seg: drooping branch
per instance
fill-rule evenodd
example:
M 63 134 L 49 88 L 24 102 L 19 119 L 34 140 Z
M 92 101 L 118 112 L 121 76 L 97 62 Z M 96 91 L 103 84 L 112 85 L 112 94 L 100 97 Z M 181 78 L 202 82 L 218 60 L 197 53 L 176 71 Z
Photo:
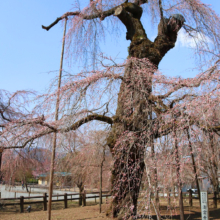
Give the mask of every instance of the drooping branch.
M 185 79 L 176 84 L 176 85 L 174 84 L 173 88 L 165 94 L 164 95 L 160 95 L 156 96 L 157 98 L 162 99 L 168 98 L 170 95 L 179 90 L 183 88 L 196 88 L 200 86 L 204 80 L 208 80 L 211 76 L 214 71 L 217 70 L 218 66 L 219 65 L 217 65 L 220 61 L 219 59 L 212 68 L 207 71 L 208 73 L 201 77 L 197 77 L 199 78 L 197 80 L 193 79 L 194 80 L 189 79 Z M 192 81 L 192 83 L 189 82 Z
M 208 125 L 207 123 L 203 123 L 199 122 L 196 118 L 190 117 L 188 115 L 187 120 L 182 120 L 182 118 L 178 118 L 181 114 L 182 113 L 178 113 L 174 116 L 177 118 L 175 121 L 175 123 L 171 122 L 164 124 L 161 125 L 160 121 L 163 119 L 157 118 L 154 120 L 153 121 L 153 126 L 155 131 L 154 138 L 157 138 L 165 136 L 169 134 L 175 129 L 176 131 L 180 130 L 187 129 L 191 126 L 194 125 L 200 129 L 207 132 L 214 132 L 218 133 L 220 130 L 220 125 L 214 126 Z
M 113 119 L 110 117 L 102 115 L 97 114 L 93 114 L 81 119 L 68 127 L 64 128 L 57 128 L 54 126 L 52 126 L 42 120 L 35 120 L 34 122 L 29 121 L 28 124 L 33 126 L 36 125 L 43 125 L 41 126 L 46 127 L 45 129 L 41 129 L 41 132 L 40 132 L 29 137 L 28 137 L 22 145 L 20 145 L 5 147 L 5 149 L 9 149 L 22 148 L 26 147 L 29 143 L 36 139 L 44 136 L 55 132 L 58 133 L 63 133 L 78 129 L 82 125 L 94 120 L 95 120 L 107 123 L 111 125 L 113 124 Z M 22 124 L 21 122 L 20 126 Z M 26 126 L 27 124 L 27 123 L 25 124 Z M 24 124 L 22 125 L 24 126 Z

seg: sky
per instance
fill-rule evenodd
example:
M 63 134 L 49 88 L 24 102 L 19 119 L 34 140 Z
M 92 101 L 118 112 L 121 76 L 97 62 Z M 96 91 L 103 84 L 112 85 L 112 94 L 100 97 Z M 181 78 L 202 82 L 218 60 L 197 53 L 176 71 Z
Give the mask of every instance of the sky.
M 56 0 L 9 0 L 5 1 L 0 1 L 0 28 L 1 32 L 0 37 L 0 88 L 12 92 L 19 90 L 33 90 L 41 93 L 46 91 L 52 79 L 57 76 L 59 68 L 61 52 L 63 30 L 63 26 L 59 24 L 54 27 L 49 31 L 46 31 L 41 28 L 41 25 L 48 25 L 53 22 L 56 18 L 68 11 L 73 7 L 74 0 L 64 0 L 66 1 Z M 196 65 L 193 58 L 192 51 L 189 47 L 190 42 L 185 40 L 180 34 L 176 47 L 169 52 L 162 61 L 159 67 L 161 71 L 168 75 L 173 76 L 193 77 L 197 72 L 188 70 Z M 125 34 L 116 38 L 106 39 L 106 43 L 101 45 L 110 55 L 125 59 L 127 56 L 127 49 L 129 42 L 125 40 Z M 218 14 L 220 14 L 220 1 L 216 0 L 201 0 L 204 2 L 212 5 Z M 64 64 L 64 69 L 70 72 L 78 71 L 73 65 L 69 66 L 68 57 L 65 57 Z M 148 36 L 152 41 L 155 36 L 155 32 L 148 28 Z

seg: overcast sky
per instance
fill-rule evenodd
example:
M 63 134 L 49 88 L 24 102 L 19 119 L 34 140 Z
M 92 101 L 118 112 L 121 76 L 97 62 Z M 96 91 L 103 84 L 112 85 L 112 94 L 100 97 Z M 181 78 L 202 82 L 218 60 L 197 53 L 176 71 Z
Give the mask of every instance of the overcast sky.
M 1 77 L 0 84 L 0 89 L 4 89 L 13 92 L 17 90 L 34 90 L 42 92 L 48 87 L 51 79 L 55 77 L 59 68 L 63 30 L 63 26 L 59 24 L 54 27 L 49 31 L 46 31 L 41 28 L 41 25 L 48 25 L 64 13 L 73 7 L 74 0 L 31 0 L 8 0 L 6 1 L 0 1 L 0 28 L 1 32 L 0 37 L 0 73 Z M 181 31 L 175 48 L 168 53 L 162 61 L 159 67 L 161 71 L 163 71 L 171 76 L 181 75 L 185 77 L 192 77 L 197 73 L 194 71 L 186 73 L 187 69 L 192 68 L 195 64 L 190 46 L 192 46 L 191 42 L 184 39 L 184 35 Z M 114 57 L 116 55 L 121 58 L 126 58 L 127 54 L 127 49 L 129 42 L 125 40 L 125 32 L 124 35 L 115 39 L 110 41 L 106 40 L 106 44 L 101 45 Z M 212 4 L 214 9 L 219 13 L 220 11 L 220 0 L 205 0 L 204 3 Z M 74 72 L 74 64 L 70 69 L 65 60 L 64 69 Z M 147 31 L 148 36 L 152 41 L 155 36 L 153 31 L 149 33 L 149 27 Z

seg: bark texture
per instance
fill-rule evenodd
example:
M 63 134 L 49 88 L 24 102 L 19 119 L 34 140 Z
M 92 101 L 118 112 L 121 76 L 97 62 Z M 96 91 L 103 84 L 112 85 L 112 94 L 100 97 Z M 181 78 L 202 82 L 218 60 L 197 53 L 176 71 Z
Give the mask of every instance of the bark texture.
M 150 133 L 151 129 L 151 102 L 149 98 L 151 94 L 152 88 L 151 77 L 155 70 L 166 53 L 175 46 L 178 31 L 183 23 L 172 18 L 168 19 L 162 17 L 158 27 L 158 35 L 153 43 L 148 39 L 140 19 L 142 14 L 142 8 L 136 4 L 128 3 L 124 3 L 115 10 L 115 14 L 127 28 L 126 39 L 131 41 L 129 49 L 129 57 L 124 75 L 124 79 L 121 85 L 118 97 L 118 104 L 113 126 L 107 141 L 112 153 L 114 157 L 114 166 L 112 172 L 112 194 L 114 198 L 110 210 L 117 219 L 128 218 L 137 214 L 137 203 L 140 186 L 145 166 L 144 161 L 144 155 L 145 147 L 150 141 L 150 137 L 143 136 L 143 131 Z

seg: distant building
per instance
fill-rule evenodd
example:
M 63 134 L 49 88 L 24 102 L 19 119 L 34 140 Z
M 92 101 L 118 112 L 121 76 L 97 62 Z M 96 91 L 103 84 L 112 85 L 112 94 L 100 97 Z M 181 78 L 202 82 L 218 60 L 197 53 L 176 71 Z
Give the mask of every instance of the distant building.
M 72 174 L 67 172 L 55 172 L 54 175 L 54 185 L 59 186 L 70 186 L 72 181 L 71 182 L 72 178 Z M 47 173 L 43 173 L 37 176 L 38 180 L 38 185 L 42 185 L 47 186 L 49 183 L 49 176 L 50 176 L 49 172 Z

